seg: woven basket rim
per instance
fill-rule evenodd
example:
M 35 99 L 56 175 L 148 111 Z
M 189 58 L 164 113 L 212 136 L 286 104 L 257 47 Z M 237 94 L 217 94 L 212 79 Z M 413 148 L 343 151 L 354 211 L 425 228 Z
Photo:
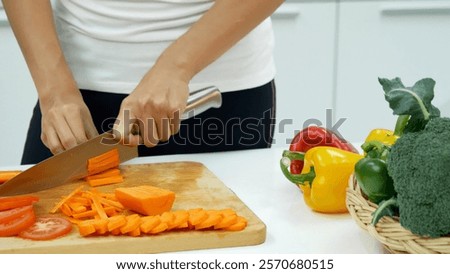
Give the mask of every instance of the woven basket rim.
M 346 202 L 349 213 L 359 226 L 367 231 L 382 244 L 386 249 L 392 253 L 409 253 L 432 254 L 450 254 L 450 236 L 435 238 L 427 238 L 416 235 L 401 226 L 398 218 L 386 217 L 381 218 L 376 226 L 371 225 L 372 216 L 370 215 L 376 210 L 377 205 L 367 200 L 362 193 L 353 174 L 351 174 L 347 190 Z

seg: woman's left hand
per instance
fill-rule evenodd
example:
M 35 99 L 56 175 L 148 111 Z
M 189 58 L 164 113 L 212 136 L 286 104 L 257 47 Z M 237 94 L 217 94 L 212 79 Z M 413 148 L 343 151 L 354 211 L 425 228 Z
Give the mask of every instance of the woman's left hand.
M 180 118 L 183 113 L 186 106 L 189 93 L 188 82 L 181 77 L 177 76 L 176 70 L 172 69 L 168 69 L 158 70 L 154 67 L 141 81 L 132 93 L 123 100 L 113 131 L 116 139 L 120 139 L 122 143 L 133 146 L 143 144 L 148 147 L 152 147 L 157 145 L 159 141 L 167 141 L 171 135 L 178 133 L 180 125 Z

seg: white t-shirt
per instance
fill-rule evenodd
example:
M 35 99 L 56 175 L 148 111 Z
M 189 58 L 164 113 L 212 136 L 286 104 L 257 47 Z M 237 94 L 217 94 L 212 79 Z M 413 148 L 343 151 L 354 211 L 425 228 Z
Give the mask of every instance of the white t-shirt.
M 214 0 L 131 0 L 127 1 L 117 0 L 57 0 L 54 7 L 58 33 L 65 56 L 80 88 L 85 89 L 118 93 L 131 93 L 143 76 L 153 65 L 161 53 L 172 42 L 185 32 L 214 4 Z M 269 17 L 222 56 L 195 76 L 190 83 L 191 90 L 213 85 L 217 86 L 221 91 L 231 91 L 252 88 L 268 83 L 275 77 L 275 67 L 273 59 L 273 51 L 274 41 L 271 22 Z

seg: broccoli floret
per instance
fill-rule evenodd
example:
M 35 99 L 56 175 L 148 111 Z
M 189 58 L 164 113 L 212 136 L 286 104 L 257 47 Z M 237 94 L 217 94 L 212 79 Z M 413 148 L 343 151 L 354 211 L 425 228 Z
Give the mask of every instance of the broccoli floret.
M 388 160 L 388 173 L 393 179 L 397 197 L 401 225 L 417 235 L 435 237 L 450 234 L 450 127 L 450 118 L 442 118 L 438 117 L 430 120 L 422 131 L 404 134 L 392 147 Z

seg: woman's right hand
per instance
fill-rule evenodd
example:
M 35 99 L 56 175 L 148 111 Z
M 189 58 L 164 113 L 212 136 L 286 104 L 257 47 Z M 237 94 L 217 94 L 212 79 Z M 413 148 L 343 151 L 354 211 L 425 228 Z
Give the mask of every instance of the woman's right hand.
M 40 97 L 40 105 L 42 116 L 42 127 L 41 138 L 43 142 L 50 150 L 54 155 L 71 148 L 96 136 L 98 133 L 95 127 L 89 110 L 82 98 L 81 94 L 77 91 L 63 94 L 56 94 L 44 99 Z

